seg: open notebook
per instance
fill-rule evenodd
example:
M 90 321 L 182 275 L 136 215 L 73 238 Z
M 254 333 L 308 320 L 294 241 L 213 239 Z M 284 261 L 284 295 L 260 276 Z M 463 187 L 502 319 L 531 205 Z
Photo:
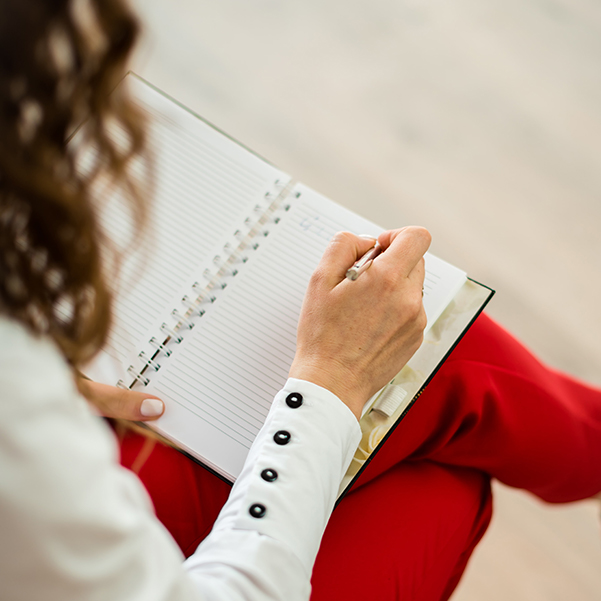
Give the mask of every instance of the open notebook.
M 268 412 L 274 395 L 284 384 L 295 351 L 296 327 L 306 285 L 330 238 L 339 230 L 376 235 L 383 229 L 304 186 L 218 130 L 131 72 L 121 85 L 128 85 L 136 102 L 149 116 L 149 141 L 156 161 L 153 212 L 148 232 L 139 249 L 125 259 L 116 293 L 115 321 L 107 347 L 86 371 L 92 379 L 154 393 L 166 402 L 166 413 L 151 427 L 226 480 L 236 480 L 249 449 Z M 367 438 L 377 430 L 377 448 L 493 293 L 467 279 L 466 273 L 428 253 L 424 302 L 428 320 L 427 348 L 430 335 L 445 343 L 429 356 L 416 381 L 413 369 L 408 386 L 402 371 L 388 393 L 367 405 L 362 424 Z M 119 196 L 112 196 L 104 206 L 103 223 L 110 237 L 119 244 L 132 226 Z M 372 453 L 360 449 L 341 491 L 352 482 Z M 469 299 L 461 305 L 459 323 L 452 310 L 463 297 Z M 454 324 L 435 334 L 435 326 L 443 320 Z M 81 160 L 82 171 L 94 157 L 92 151 Z

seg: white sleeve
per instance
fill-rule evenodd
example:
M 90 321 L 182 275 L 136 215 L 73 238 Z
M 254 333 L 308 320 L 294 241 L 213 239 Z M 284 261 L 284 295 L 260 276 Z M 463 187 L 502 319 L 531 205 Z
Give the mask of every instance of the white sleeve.
M 175 543 L 154 515 L 150 501 L 138 478 L 118 465 L 116 443 L 102 421 L 92 415 L 77 393 L 68 370 L 55 348 L 46 341 L 36 340 L 17 325 L 0 319 L 0 531 L 3 537 L 0 552 L 0 599 L 8 601 L 105 601 L 187 601 L 308 599 L 311 568 L 342 477 L 360 436 L 356 418 L 334 395 L 310 383 L 290 380 L 275 401 L 266 424 L 254 444 L 246 466 L 209 537 L 186 563 Z M 295 409 L 285 404 L 291 391 L 303 395 L 303 403 Z M 289 443 L 280 446 L 272 437 L 279 431 L 289 432 Z M 250 517 L 249 508 L 258 504 L 266 509 L 263 517 Z M 260 475 L 266 468 L 277 472 L 277 479 L 268 482 Z
M 252 447 L 244 467 L 211 533 L 185 565 L 203 592 L 206 600 L 305 600 L 309 598 L 311 572 L 324 530 L 335 503 L 339 485 L 360 440 L 360 430 L 357 420 L 348 408 L 332 393 L 309 382 L 289 379 L 284 389 L 278 393 L 266 422 Z

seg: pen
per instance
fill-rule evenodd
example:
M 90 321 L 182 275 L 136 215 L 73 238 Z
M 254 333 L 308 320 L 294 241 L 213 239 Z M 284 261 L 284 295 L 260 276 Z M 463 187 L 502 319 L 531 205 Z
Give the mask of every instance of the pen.
M 363 256 L 354 263 L 352 267 L 347 270 L 346 274 L 346 278 L 350 280 L 356 280 L 359 276 L 362 273 L 369 268 L 374 259 L 382 252 L 382 248 L 378 242 L 376 242 L 375 246 L 364 254 Z

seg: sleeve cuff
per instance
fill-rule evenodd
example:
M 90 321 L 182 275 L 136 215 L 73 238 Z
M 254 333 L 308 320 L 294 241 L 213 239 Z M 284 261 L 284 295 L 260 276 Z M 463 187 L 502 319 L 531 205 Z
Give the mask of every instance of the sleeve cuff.
M 290 378 L 276 396 L 266 421 L 251 448 L 240 477 L 238 478 L 209 538 L 219 537 L 220 533 L 234 529 L 254 531 L 277 541 L 297 557 L 305 572 L 305 577 L 309 579 L 322 536 L 336 500 L 339 485 L 351 461 L 361 437 L 361 430 L 356 418 L 347 406 L 333 393 L 313 383 Z

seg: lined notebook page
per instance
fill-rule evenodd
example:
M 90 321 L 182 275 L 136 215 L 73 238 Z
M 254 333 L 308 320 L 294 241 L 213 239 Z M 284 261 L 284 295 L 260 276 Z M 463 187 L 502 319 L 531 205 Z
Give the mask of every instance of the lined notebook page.
M 273 225 L 269 234 L 205 316 L 199 318 L 195 327 L 180 345 L 174 345 L 172 358 L 162 360 L 162 369 L 153 376 L 146 390 L 164 399 L 168 408 L 164 417 L 154 424 L 163 433 L 224 476 L 233 479 L 239 474 L 248 450 L 267 414 L 274 396 L 284 383 L 295 352 L 296 328 L 305 289 L 311 274 L 333 234 L 340 230 L 378 235 L 380 228 L 303 186 L 296 186 L 302 196 L 292 201 L 290 210 L 278 225 Z M 428 296 L 433 311 L 438 311 L 451 281 L 465 281 L 465 274 L 451 266 L 433 261 L 434 272 L 428 273 Z
M 95 377 L 115 384 L 114 374 L 127 368 L 139 350 L 140 344 L 159 332 L 150 330 L 160 320 L 167 321 L 177 292 L 188 283 L 191 275 L 209 255 L 219 241 L 241 227 L 259 200 L 263 200 L 266 192 L 273 192 L 273 182 L 289 180 L 286 175 L 215 130 L 204 122 L 133 75 L 126 78 L 135 100 L 149 118 L 148 142 L 155 159 L 155 188 L 151 208 L 151 220 L 140 248 L 125 261 L 116 293 L 114 325 L 106 352 L 119 363 L 120 369 L 109 369 L 105 356 L 96 361 L 100 369 L 87 370 Z M 123 199 L 115 196 L 104 207 L 103 224 L 112 239 L 121 242 L 131 229 L 131 219 L 124 207 Z M 118 140 L 124 135 L 114 128 L 113 137 Z

